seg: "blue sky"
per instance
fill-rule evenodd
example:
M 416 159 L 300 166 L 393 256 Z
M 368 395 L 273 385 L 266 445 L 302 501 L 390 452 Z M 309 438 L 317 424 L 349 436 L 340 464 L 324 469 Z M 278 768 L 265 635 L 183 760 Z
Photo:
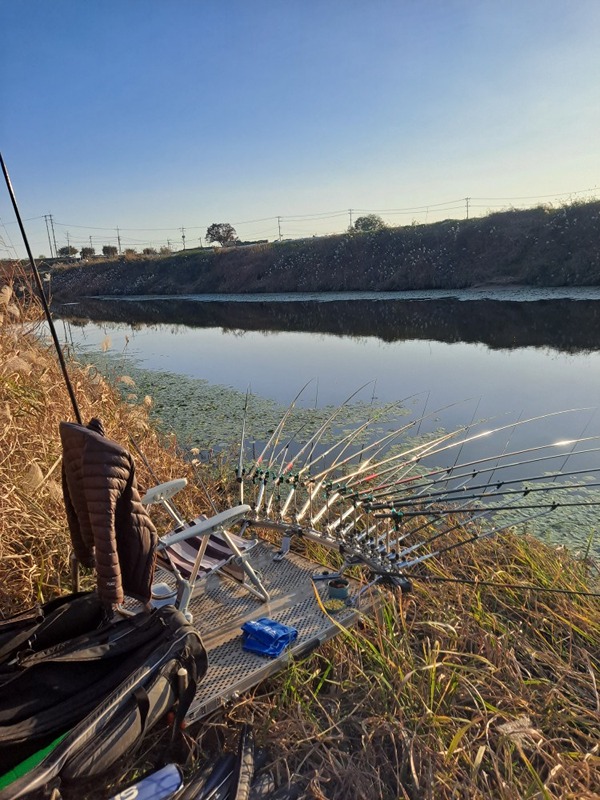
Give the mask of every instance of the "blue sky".
M 465 216 L 467 196 L 473 216 L 497 208 L 565 200 L 573 192 L 592 197 L 600 181 L 600 1 L 581 0 L 244 0 L 0 0 L 0 143 L 36 256 L 49 250 L 43 214 L 53 214 L 58 244 L 90 244 L 114 243 L 120 226 L 123 246 L 181 244 L 181 227 L 185 227 L 187 246 L 196 246 L 211 222 L 230 221 L 243 239 L 278 237 L 278 215 L 283 238 L 342 231 L 362 211 L 377 211 L 392 225 Z M 23 251 L 6 191 L 0 186 L 0 257 Z

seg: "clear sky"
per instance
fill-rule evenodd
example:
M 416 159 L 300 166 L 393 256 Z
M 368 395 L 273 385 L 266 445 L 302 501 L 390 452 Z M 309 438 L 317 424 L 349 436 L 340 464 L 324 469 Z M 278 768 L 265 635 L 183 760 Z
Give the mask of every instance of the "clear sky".
M 465 216 L 468 196 L 472 215 L 507 206 L 528 206 L 599 194 L 600 174 L 600 0 L 0 0 L 0 147 L 8 167 L 35 255 L 50 253 L 43 214 L 53 214 L 58 246 L 90 244 L 114 244 L 119 225 L 123 246 L 182 245 L 180 227 L 184 227 L 187 247 L 196 246 L 211 222 L 232 222 L 241 239 L 268 238 L 284 238 L 341 231 L 363 211 L 376 211 L 392 225 Z M 4 185 L 0 187 L 0 257 L 23 251 Z

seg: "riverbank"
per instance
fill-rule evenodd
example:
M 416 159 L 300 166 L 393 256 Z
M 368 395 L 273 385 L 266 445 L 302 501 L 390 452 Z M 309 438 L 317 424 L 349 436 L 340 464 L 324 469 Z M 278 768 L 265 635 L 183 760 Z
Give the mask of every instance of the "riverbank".
M 385 229 L 370 233 L 349 232 L 342 235 L 225 248 L 186 250 L 166 256 L 129 256 L 111 260 L 97 259 L 87 262 L 55 266 L 51 269 L 53 295 L 62 300 L 91 295 L 324 292 L 403 291 L 491 286 L 596 286 L 600 284 L 600 200 L 551 208 L 498 212 L 482 218 Z
M 239 722 L 253 722 L 257 743 L 269 750 L 269 765 L 280 786 L 294 775 L 303 798 L 338 800 L 411 800 L 553 798 L 593 798 L 600 782 L 600 695 L 600 606 L 597 598 L 556 592 L 593 590 L 597 583 L 593 566 L 561 549 L 550 548 L 527 536 L 504 534 L 430 560 L 427 571 L 417 576 L 409 596 L 384 591 L 378 615 L 364 617 L 357 628 L 348 630 L 189 732 L 199 739 L 202 756 L 214 762 L 216 740 L 230 741 Z M 69 542 L 59 480 L 60 451 L 57 422 L 73 416 L 54 353 L 37 340 L 35 325 L 19 327 L 24 317 L 36 317 L 36 310 L 24 308 L 9 289 L 0 291 L 0 405 L 3 459 L 0 465 L 0 608 L 3 614 L 69 590 Z M 140 395 L 122 403 L 115 388 L 94 370 L 70 362 L 69 369 L 83 417 L 102 416 L 109 434 L 125 444 L 128 431 L 133 433 L 162 480 L 188 475 L 192 487 L 181 496 L 185 514 L 207 507 L 205 492 L 195 485 L 193 465 L 179 453 L 172 437 L 160 436 L 148 422 L 147 410 L 154 399 Z M 82 796 L 79 786 L 66 791 L 64 797 L 108 798 L 132 775 L 155 766 L 171 733 L 165 725 L 142 750 Z M 227 478 L 234 466 L 225 464 L 219 477 L 202 474 L 216 503 L 227 504 Z M 138 479 L 143 487 L 155 481 L 138 458 Z M 545 593 L 517 587 L 524 585 L 543 586 Z

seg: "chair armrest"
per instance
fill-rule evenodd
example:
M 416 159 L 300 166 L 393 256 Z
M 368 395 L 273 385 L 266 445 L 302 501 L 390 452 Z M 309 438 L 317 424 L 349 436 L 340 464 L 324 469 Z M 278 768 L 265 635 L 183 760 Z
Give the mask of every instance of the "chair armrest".
M 249 505 L 243 504 L 224 511 L 214 516 L 196 523 L 180 531 L 168 534 L 160 539 L 158 545 L 158 549 L 164 549 L 169 546 L 192 537 L 209 535 L 215 531 L 224 527 L 232 524 L 246 516 L 251 509 Z
M 187 478 L 182 478 L 166 482 L 151 488 L 145 494 L 141 500 L 142 504 L 145 506 L 160 502 L 164 500 L 168 500 L 187 485 Z

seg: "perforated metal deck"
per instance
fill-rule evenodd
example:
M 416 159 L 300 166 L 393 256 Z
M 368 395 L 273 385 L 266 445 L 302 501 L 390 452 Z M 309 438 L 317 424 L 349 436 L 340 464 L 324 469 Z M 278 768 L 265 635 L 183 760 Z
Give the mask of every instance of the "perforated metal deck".
M 188 722 L 200 719 L 284 667 L 292 657 L 303 655 L 339 632 L 331 618 L 321 610 L 316 598 L 311 577 L 323 571 L 323 567 L 297 554 L 290 553 L 281 561 L 272 561 L 277 550 L 261 540 L 252 550 L 251 563 L 260 572 L 271 597 L 270 603 L 262 602 L 237 582 L 224 576 L 212 575 L 198 587 L 190 605 L 193 621 L 200 633 L 208 652 L 209 664 L 208 672 L 200 684 L 188 715 Z M 277 659 L 266 658 L 243 650 L 241 626 L 246 620 L 268 617 L 298 629 L 297 641 Z M 352 608 L 345 607 L 331 616 L 344 625 L 350 625 L 359 613 Z M 327 580 L 315 583 L 323 601 L 327 603 Z M 359 586 L 351 581 L 351 591 L 356 591 Z M 166 575 L 158 575 L 159 580 L 165 579 Z

